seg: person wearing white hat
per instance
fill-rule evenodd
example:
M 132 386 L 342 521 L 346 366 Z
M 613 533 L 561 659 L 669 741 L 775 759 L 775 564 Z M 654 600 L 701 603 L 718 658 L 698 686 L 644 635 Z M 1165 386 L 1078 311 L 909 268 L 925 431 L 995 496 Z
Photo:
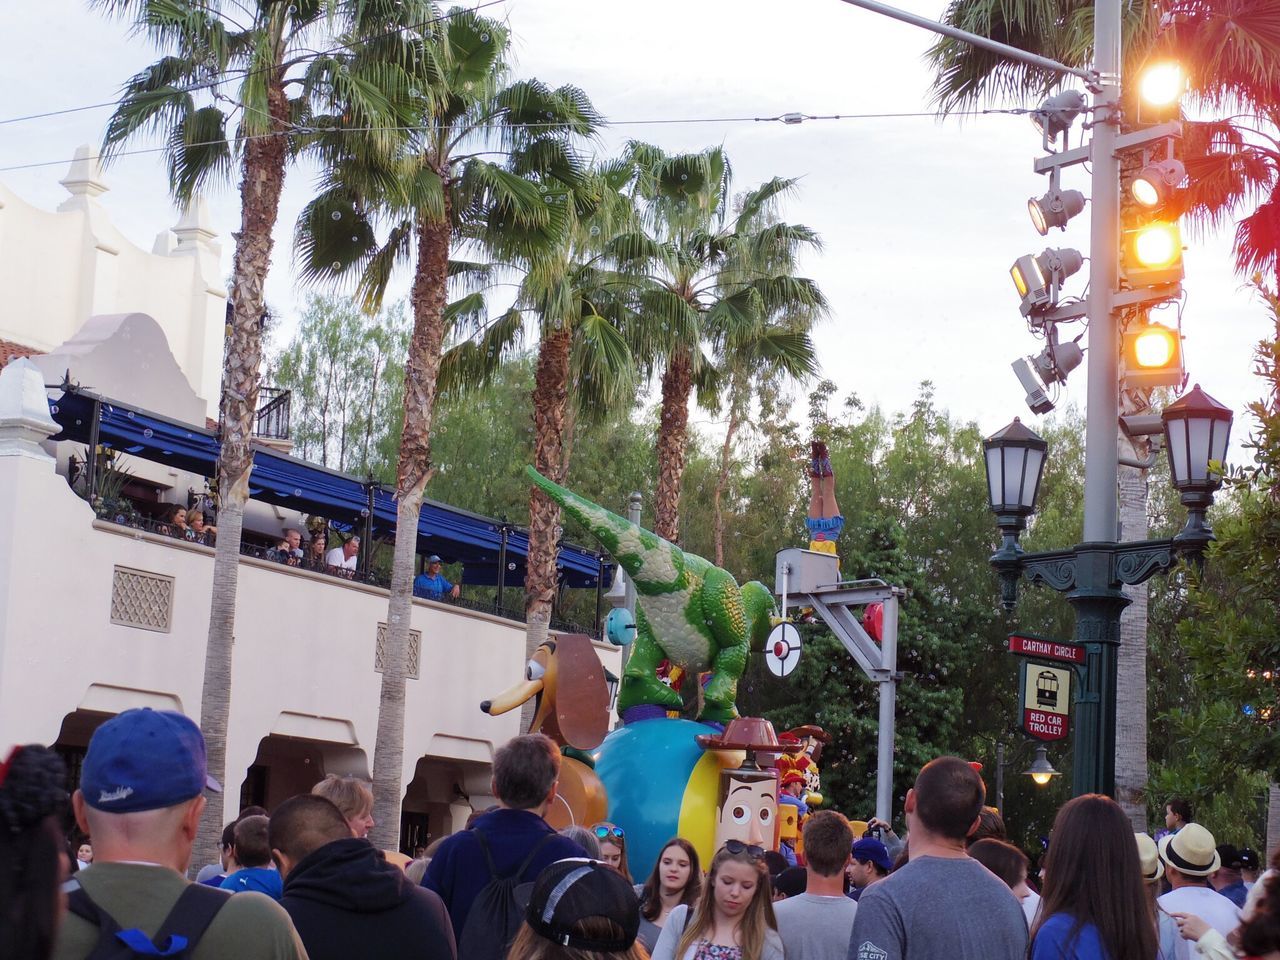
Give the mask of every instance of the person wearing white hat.
M 1226 938 L 1240 923 L 1240 911 L 1232 902 L 1209 887 L 1208 878 L 1221 866 L 1213 835 L 1199 823 L 1185 824 L 1177 833 L 1162 837 L 1158 845 L 1158 851 L 1172 890 L 1156 900 L 1159 908 L 1175 917 L 1183 937 L 1191 936 L 1200 926 L 1190 922 L 1197 917 Z M 1182 939 L 1177 945 L 1173 960 L 1193 960 L 1200 955 L 1189 939 Z
M 1159 945 L 1159 957 L 1163 960 L 1173 960 L 1179 938 L 1179 932 L 1175 919 L 1157 907 L 1156 900 L 1160 880 L 1164 877 L 1164 866 L 1160 860 L 1156 842 L 1145 833 L 1134 833 L 1145 889 L 1149 898 L 1152 913 L 1155 917 L 1157 934 Z

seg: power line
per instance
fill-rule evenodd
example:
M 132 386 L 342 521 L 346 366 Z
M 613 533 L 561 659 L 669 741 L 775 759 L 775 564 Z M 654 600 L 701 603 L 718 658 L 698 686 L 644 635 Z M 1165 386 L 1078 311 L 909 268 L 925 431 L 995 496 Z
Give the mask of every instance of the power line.
M 473 7 L 456 9 L 440 16 L 416 23 L 402 25 L 369 37 L 360 37 L 349 42 L 316 52 L 315 56 L 324 56 L 361 44 L 370 43 L 393 34 L 426 26 L 466 13 L 471 13 L 506 2 L 506 0 L 487 0 Z M 0 119 L 0 126 L 116 106 L 122 102 L 119 98 L 115 100 L 9 118 Z M 235 76 L 223 76 L 187 86 L 175 92 L 190 93 L 216 86 L 234 80 L 241 80 L 272 68 L 263 67 L 256 70 L 234 71 Z
M 937 117 L 937 113 L 926 111 L 820 115 L 785 114 L 773 117 L 745 116 L 733 117 L 685 118 L 662 118 L 635 120 L 605 121 L 603 127 L 642 125 L 748 123 L 780 122 L 789 125 L 795 125 L 803 121 L 788 118 L 799 116 L 804 120 L 862 120 Z M 345 128 L 329 127 L 296 127 L 286 131 L 250 135 L 186 144 L 187 148 L 211 146 L 226 142 L 238 144 L 265 137 L 284 136 L 299 133 L 327 132 L 348 134 L 378 131 L 395 132 L 417 132 L 432 129 L 430 125 L 417 126 L 386 126 Z M 947 116 L 1020 115 L 1032 112 L 1025 108 L 992 108 L 983 110 L 955 111 Z M 36 162 L 0 167 L 0 172 L 10 172 L 72 163 L 76 157 Z M 548 127 L 564 127 L 565 122 L 541 122 L 479 125 L 477 129 L 496 127 L 530 129 Z M 169 147 L 152 147 L 112 152 L 111 158 L 164 152 Z M 88 159 L 101 159 L 101 155 L 94 155 Z

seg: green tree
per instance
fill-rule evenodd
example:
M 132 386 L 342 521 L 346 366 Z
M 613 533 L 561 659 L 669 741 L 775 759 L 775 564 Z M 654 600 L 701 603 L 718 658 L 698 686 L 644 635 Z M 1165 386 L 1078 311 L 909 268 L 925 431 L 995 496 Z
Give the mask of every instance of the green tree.
M 89 0 L 91 7 L 129 19 L 166 54 L 128 81 L 104 136 L 103 155 L 109 159 L 131 139 L 149 132 L 164 137 L 171 193 L 183 203 L 204 187 L 240 172 L 241 224 L 236 234 L 231 290 L 232 315 L 225 349 L 221 407 L 222 434 L 218 471 L 219 525 L 200 721 L 208 745 L 210 774 L 223 779 L 239 550 L 252 456 L 251 441 L 260 382 L 263 293 L 272 251 L 272 238 L 287 164 L 308 142 L 300 124 L 311 123 L 373 131 L 398 123 L 397 103 L 407 86 L 404 73 L 375 53 L 398 42 L 398 29 L 429 14 L 425 3 L 367 3 L 362 0 L 250 0 L 230 6 L 195 0 Z M 223 813 L 219 805 L 207 805 L 195 853 L 203 861 L 216 857 Z M 339 42 L 332 50 L 318 51 L 331 36 Z

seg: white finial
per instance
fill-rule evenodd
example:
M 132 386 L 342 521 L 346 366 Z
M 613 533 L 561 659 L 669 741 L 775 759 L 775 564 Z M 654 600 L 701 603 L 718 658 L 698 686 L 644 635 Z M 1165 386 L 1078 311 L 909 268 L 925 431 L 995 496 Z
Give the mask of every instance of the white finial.
M 72 200 L 66 201 L 59 209 L 72 205 L 79 205 L 75 202 L 80 198 L 94 199 L 109 189 L 103 178 L 97 152 L 90 144 L 82 144 L 76 149 L 74 157 L 67 174 L 60 182 L 71 196 Z
M 26 358 L 12 360 L 0 373 L 0 457 L 18 456 L 45 461 L 53 459 L 38 445 L 63 429 L 52 419 L 44 384 L 44 376 L 36 365 Z
M 218 235 L 213 228 L 207 204 L 203 196 L 196 195 L 188 203 L 181 218 L 171 231 L 177 236 L 177 248 L 175 252 L 182 252 L 198 245 L 207 245 Z

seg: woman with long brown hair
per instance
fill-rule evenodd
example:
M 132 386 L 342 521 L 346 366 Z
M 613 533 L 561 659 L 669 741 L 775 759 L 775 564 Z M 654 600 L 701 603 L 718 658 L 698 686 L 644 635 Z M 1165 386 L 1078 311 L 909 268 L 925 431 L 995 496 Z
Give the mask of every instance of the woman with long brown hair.
M 639 890 L 641 917 L 640 940 L 651 953 L 672 909 L 681 905 L 691 908 L 696 902 L 701 891 L 702 881 L 699 858 L 693 845 L 682 837 L 675 837 L 668 841 L 661 851 L 648 879 Z
M 1142 869 L 1130 822 L 1119 805 L 1105 795 L 1089 794 L 1072 799 L 1058 811 L 1045 861 L 1045 879 L 1039 916 L 1031 935 L 1030 960 L 1151 960 L 1157 956 L 1158 945 L 1155 924 L 1143 883 Z
M 695 907 L 679 905 L 672 910 L 652 955 L 654 960 L 783 960 L 784 953 L 771 902 L 771 891 L 762 848 L 731 839 L 713 858 L 708 878 Z
M 621 827 L 604 820 L 592 826 L 591 830 L 599 848 L 601 861 L 621 874 L 628 883 L 634 882 L 630 872 L 627 856 L 625 833 Z

